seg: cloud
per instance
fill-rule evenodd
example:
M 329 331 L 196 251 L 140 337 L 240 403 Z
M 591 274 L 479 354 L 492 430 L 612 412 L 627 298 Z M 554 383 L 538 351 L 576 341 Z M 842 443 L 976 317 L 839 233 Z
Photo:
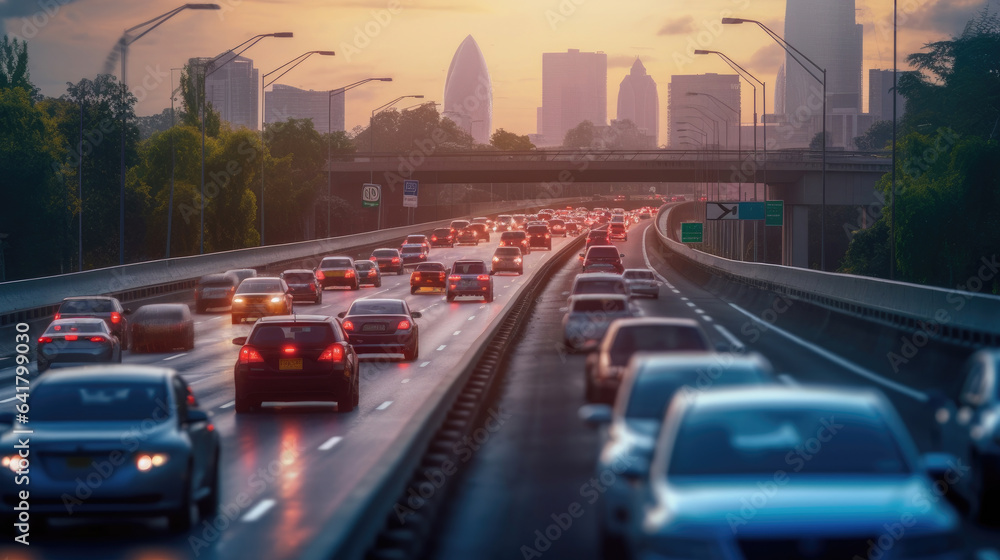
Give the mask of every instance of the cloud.
M 933 4 L 925 5 L 922 9 L 917 11 L 907 10 L 906 5 L 900 9 L 898 15 L 898 26 L 901 32 L 908 30 L 932 31 L 950 36 L 960 35 L 968 22 L 976 16 L 984 7 L 982 0 L 939 0 Z M 888 24 L 891 31 L 891 20 Z
M 768 71 L 772 71 L 785 62 L 785 52 L 781 46 L 775 43 L 773 43 L 759 49 L 751 55 L 748 62 L 744 66 L 750 69 L 765 69 Z
M 668 35 L 677 35 L 691 32 L 695 29 L 693 16 L 683 16 L 685 17 L 675 18 L 667 21 L 662 28 L 658 31 L 657 35 L 661 36 Z
M 72 3 L 77 0 L 61 0 L 58 4 L 54 3 L 47 9 L 42 7 L 37 0 L 0 0 L 0 35 L 7 32 L 4 20 L 16 18 L 30 18 L 37 15 L 47 19 L 52 16 L 58 11 L 58 7 L 64 5 Z

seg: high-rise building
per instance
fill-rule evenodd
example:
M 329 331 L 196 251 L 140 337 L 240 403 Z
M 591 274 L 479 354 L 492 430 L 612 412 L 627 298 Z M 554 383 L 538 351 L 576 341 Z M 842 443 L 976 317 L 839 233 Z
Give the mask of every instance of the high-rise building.
M 740 144 L 741 100 L 740 76 L 736 75 L 702 74 L 698 75 L 673 75 L 668 86 L 668 145 L 673 148 L 692 147 L 707 147 L 736 150 Z
M 445 84 L 443 114 L 472 136 L 477 143 L 484 144 L 489 143 L 492 130 L 492 84 L 484 56 L 473 37 L 469 35 L 461 43 L 455 53 L 449 67 Z
M 629 74 L 622 80 L 619 90 L 617 106 L 617 120 L 622 121 L 627 119 L 635 123 L 640 132 L 653 138 L 653 146 L 658 145 L 659 103 L 656 83 L 648 73 L 638 57 L 632 66 Z
M 785 114 L 785 68 L 783 64 L 779 68 L 775 81 L 776 85 L 774 95 L 774 105 L 773 112 L 774 114 L 783 115 Z M 763 111 L 767 113 L 766 106 Z
M 233 58 L 227 55 L 219 59 L 205 80 L 205 94 L 207 102 L 219 113 L 222 120 L 228 122 L 234 127 L 244 127 L 256 130 L 259 124 L 259 75 L 251 59 L 240 56 Z M 199 67 L 210 60 L 201 58 L 188 61 L 192 68 Z
M 892 120 L 893 110 L 893 70 L 869 69 L 869 112 L 873 117 L 875 121 L 882 120 Z M 902 118 L 905 108 L 905 98 L 897 92 L 896 96 L 897 102 L 897 118 Z
M 589 53 L 571 49 L 564 53 L 543 53 L 542 127 L 540 131 L 544 136 L 546 145 L 561 145 L 567 131 L 588 120 L 596 126 L 607 126 L 607 55 L 602 52 Z
M 316 130 L 322 134 L 328 133 L 331 128 L 335 131 L 345 131 L 345 98 L 344 91 L 332 96 L 326 91 L 304 90 L 287 85 L 275 84 L 271 91 L 265 91 L 265 123 L 283 122 L 290 118 L 301 119 L 311 119 Z

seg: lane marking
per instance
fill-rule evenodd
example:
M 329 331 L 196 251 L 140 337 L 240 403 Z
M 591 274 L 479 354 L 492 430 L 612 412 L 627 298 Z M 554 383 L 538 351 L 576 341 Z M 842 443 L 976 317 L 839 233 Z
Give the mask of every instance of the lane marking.
M 207 376 L 202 378 L 188 382 L 188 385 L 194 385 L 211 379 L 211 376 Z
M 186 351 L 185 353 L 180 353 L 163 359 L 162 361 L 168 361 L 185 356 L 187 355 Z
M 800 383 L 796 380 L 789 374 L 785 373 L 777 375 L 778 380 L 784 384 L 788 386 L 795 387 L 799 387 Z
M 8 399 L 0 400 L 0 403 L 7 403 L 12 401 L 17 400 L 17 396 L 9 398 Z
M 741 351 L 745 349 L 745 345 L 729 331 L 721 325 L 717 324 L 713 326 L 730 344 L 733 348 Z
M 713 321 L 712 317 L 705 315 L 703 315 L 702 318 L 703 319 L 707 322 L 711 322 Z
M 217 315 L 209 319 L 210 320 L 218 320 L 222 318 L 222 317 Z
M 193 324 L 202 324 L 202 321 L 197 321 Z
M 649 231 L 652 226 L 647 226 L 643 234 L 643 238 L 641 244 L 643 258 L 647 268 L 651 270 L 656 277 L 660 280 L 669 285 L 669 281 L 662 275 L 658 271 L 653 268 L 650 261 L 648 257 L 646 246 L 646 239 Z
M 685 297 L 680 297 L 681 301 L 689 301 L 689 298 Z
M 402 383 L 404 384 L 409 382 L 411 380 L 408 378 L 401 380 L 401 384 Z
M 440 351 L 441 351 L 445 349 L 446 347 L 446 345 L 441 345 L 435 350 Z
M 702 310 L 697 308 L 693 310 L 695 311 L 695 313 L 699 314 L 703 314 L 706 313 Z
M 680 291 L 676 289 L 672 289 L 672 292 L 676 294 L 680 294 L 681 293 Z
M 235 405 L 235 401 L 231 401 L 229 402 L 224 404 L 219 407 L 220 409 L 224 409 L 232 407 Z
M 392 401 L 385 401 L 377 407 L 376 406 L 376 410 L 384 410 L 388 408 L 394 402 Z
M 468 318 L 469 322 L 470 321 L 474 320 L 476 316 L 474 315 L 473 315 Z
M 264 499 L 246 513 L 240 520 L 248 523 L 256 521 L 265 515 L 276 503 L 274 499 Z
M 460 329 L 459 331 L 455 331 L 453 334 L 453 336 L 457 336 L 461 333 Z
M 333 436 L 319 446 L 318 450 L 325 451 L 331 449 L 341 441 L 343 440 L 343 436 Z
M 431 363 L 430 361 L 426 361 L 422 363 L 418 366 L 422 368 L 427 366 Z
M 925 393 L 881 376 L 833 353 L 817 345 L 800 338 L 772 324 L 766 322 L 749 312 L 734 304 L 728 304 L 739 312 L 765 328 L 773 331 L 838 365 L 883 386 L 910 397 L 920 402 L 926 402 L 930 399 Z
M 686 305 L 692 308 L 693 308 L 697 305 L 695 303 L 691 302 L 687 302 Z

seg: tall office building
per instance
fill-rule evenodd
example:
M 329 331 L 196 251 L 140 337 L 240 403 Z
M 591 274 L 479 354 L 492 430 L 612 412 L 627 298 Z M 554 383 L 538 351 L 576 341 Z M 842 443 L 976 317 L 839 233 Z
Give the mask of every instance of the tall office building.
M 884 120 L 892 120 L 893 108 L 893 70 L 869 69 L 869 112 L 875 121 Z M 896 92 L 897 106 L 897 119 L 902 118 L 905 108 L 905 98 L 900 94 Z
M 739 75 L 701 74 L 697 75 L 673 75 L 668 86 L 668 145 L 673 148 L 693 147 L 697 148 L 706 147 L 736 150 L 740 144 L 741 98 L 740 80 Z
M 328 133 L 331 129 L 335 131 L 345 131 L 345 93 L 341 92 L 333 96 L 327 91 L 304 90 L 287 85 L 275 84 L 271 91 L 265 91 L 265 123 L 270 123 L 286 121 L 290 118 L 301 119 L 311 119 L 316 130 L 322 134 Z
M 234 127 L 244 127 L 255 130 L 259 127 L 259 75 L 251 59 L 240 56 L 233 58 L 224 55 L 216 64 L 215 71 L 211 70 L 205 81 L 205 91 L 206 99 L 220 114 L 221 119 L 228 122 Z M 211 59 L 199 58 L 188 60 L 191 67 L 199 67 Z
M 776 85 L 774 95 L 774 101 L 773 114 L 784 115 L 785 113 L 785 68 L 783 64 L 779 68 L 775 81 Z M 763 111 L 767 113 L 766 106 Z
M 636 124 L 638 129 L 645 135 L 652 137 L 654 146 L 658 145 L 659 104 L 656 84 L 652 77 L 648 75 L 641 61 L 637 57 L 629 73 L 620 83 L 617 105 L 617 121 L 629 120 Z
M 488 145 L 492 131 L 492 84 L 484 56 L 473 37 L 470 35 L 465 38 L 456 51 L 449 67 L 445 84 L 443 114 L 472 136 L 477 143 Z
M 596 126 L 607 126 L 607 55 L 602 52 L 589 53 L 571 49 L 564 53 L 543 53 L 542 126 L 539 132 L 544 135 L 546 145 L 561 145 L 567 131 L 588 120 Z

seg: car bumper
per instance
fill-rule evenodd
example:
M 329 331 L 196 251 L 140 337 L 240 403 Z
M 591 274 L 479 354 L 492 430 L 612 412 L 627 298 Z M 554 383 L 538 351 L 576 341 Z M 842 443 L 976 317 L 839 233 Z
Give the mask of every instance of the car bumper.
M 356 278 L 336 277 L 325 277 L 321 282 L 322 288 L 333 287 L 354 286 L 355 284 Z
M 240 397 L 264 401 L 310 401 L 335 400 L 345 391 L 349 390 L 351 381 L 343 366 L 326 371 L 306 372 L 295 372 L 255 369 L 251 370 L 245 365 L 238 366 L 235 373 L 236 391 Z
M 523 265 L 510 262 L 502 262 L 492 263 L 492 270 L 495 272 L 521 272 L 523 269 Z
M 353 334 L 349 335 L 349 342 L 357 354 L 401 354 L 405 352 L 413 350 L 417 345 L 417 338 L 415 334 L 411 333 L 403 335 L 395 334 L 384 334 L 386 335 L 362 333 L 364 334 Z
M 234 315 L 261 316 L 276 315 L 283 314 L 286 312 L 284 303 L 274 304 L 269 303 L 267 304 L 233 304 L 230 312 Z

